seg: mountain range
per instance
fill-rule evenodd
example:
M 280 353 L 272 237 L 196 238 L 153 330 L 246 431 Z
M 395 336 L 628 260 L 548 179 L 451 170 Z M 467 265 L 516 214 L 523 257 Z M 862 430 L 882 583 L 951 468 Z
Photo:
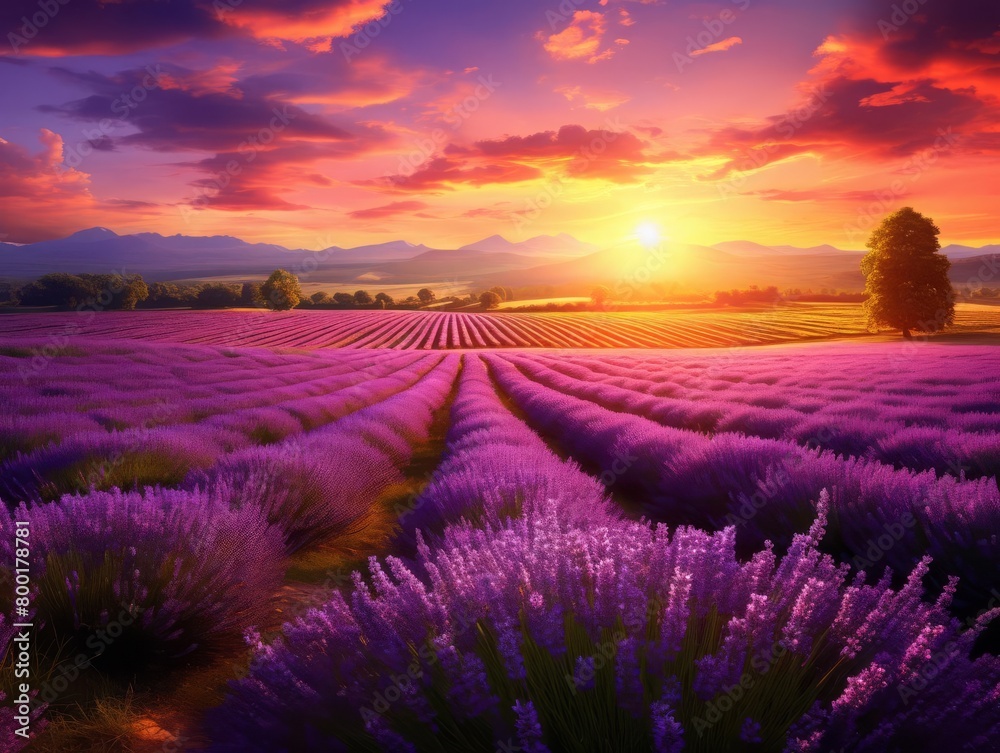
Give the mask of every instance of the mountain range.
M 859 289 L 864 286 L 859 267 L 862 251 L 842 250 L 830 245 L 802 248 L 784 245 L 768 246 L 746 241 L 731 241 L 709 246 L 668 242 L 659 252 L 633 244 L 604 249 L 564 233 L 511 241 L 497 234 L 455 249 L 438 249 L 401 240 L 350 248 L 332 246 L 317 252 L 264 243 L 249 243 L 231 236 L 195 236 L 148 233 L 120 235 L 106 228 L 97 227 L 79 231 L 65 238 L 22 245 L 0 243 L 0 279 L 28 280 L 50 272 L 139 272 L 148 281 L 177 281 L 219 279 L 259 279 L 280 266 L 307 276 L 311 283 L 343 284 L 399 284 L 447 280 L 479 285 L 578 285 L 626 280 L 640 275 L 649 281 L 709 291 L 753 284 L 820 288 Z M 982 259 L 1000 253 L 1000 244 L 976 248 L 952 244 L 941 250 L 953 260 L 952 280 L 967 282 Z

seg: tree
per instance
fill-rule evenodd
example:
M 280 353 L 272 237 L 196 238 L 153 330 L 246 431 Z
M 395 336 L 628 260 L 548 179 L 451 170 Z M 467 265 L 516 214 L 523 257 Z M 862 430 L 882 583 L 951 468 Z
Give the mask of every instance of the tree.
M 427 304 L 435 300 L 435 293 L 428 288 L 421 288 L 417 293 L 418 298 L 422 304 Z
M 332 300 L 329 294 L 324 291 L 320 291 L 315 293 L 310 296 L 310 299 L 313 304 L 320 305 L 330 304 Z
M 240 305 L 244 307 L 258 307 L 264 304 L 263 296 L 261 292 L 263 284 L 254 282 L 246 282 L 242 284 Z
M 494 286 L 489 289 L 490 291 L 495 293 L 498 297 L 501 302 L 505 302 L 507 299 L 506 295 L 505 290 L 502 286 Z
M 591 299 L 596 306 L 601 307 L 611 298 L 611 289 L 604 285 L 599 285 L 592 290 L 591 295 Z
M 94 297 L 97 292 L 91 282 L 79 276 L 65 273 L 51 273 L 43 276 L 25 286 L 21 292 L 21 304 L 25 306 L 61 306 L 73 308 L 78 308 Z
M 501 300 L 497 294 L 491 290 L 489 290 L 482 293 L 479 297 L 479 303 L 483 309 L 491 309 L 497 307 L 501 301 Z
M 864 304 L 869 326 L 901 329 L 904 338 L 911 339 L 910 331 L 935 332 L 953 323 L 955 294 L 947 277 L 951 262 L 940 253 L 939 228 L 928 218 L 909 207 L 905 207 L 885 218 L 872 234 L 866 245 L 870 250 L 860 264 L 866 279 L 867 299 Z
M 261 286 L 261 293 L 268 308 L 275 310 L 289 310 L 298 305 L 303 296 L 298 279 L 294 274 L 282 269 L 276 269 Z
M 124 276 L 124 285 L 119 295 L 115 296 L 118 307 L 124 310 L 134 310 L 139 302 L 145 301 L 149 296 L 149 290 L 147 285 L 139 273 Z
M 353 306 L 355 300 L 352 294 L 341 292 L 337 292 L 332 296 L 335 303 L 341 306 Z
M 238 285 L 220 284 L 211 284 L 204 287 L 197 293 L 196 304 L 198 308 L 227 308 L 240 306 L 241 302 L 242 287 Z
M 394 305 L 394 299 L 388 294 L 384 292 L 379 292 L 375 297 L 376 303 L 380 304 L 381 308 L 387 308 Z
M 373 300 L 370 294 L 364 290 L 359 290 L 354 293 L 354 301 L 357 305 L 364 306 L 372 304 Z

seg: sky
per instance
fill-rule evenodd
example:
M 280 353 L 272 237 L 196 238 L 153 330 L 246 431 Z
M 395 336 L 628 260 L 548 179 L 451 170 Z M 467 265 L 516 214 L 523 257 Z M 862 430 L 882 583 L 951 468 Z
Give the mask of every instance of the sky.
M 492 0 L 4 0 L 0 20 L 0 240 L 24 243 L 60 237 L 86 227 L 196 235 L 224 234 L 300 248 L 365 245 L 400 238 L 446 249 L 497 233 L 513 241 L 566 232 L 590 243 L 613 245 L 652 225 L 667 239 L 702 245 L 741 238 L 767 244 L 860 248 L 882 215 L 910 205 L 937 221 L 943 241 L 977 245 L 1000 241 L 1000 4 L 993 0 L 719 0 Z

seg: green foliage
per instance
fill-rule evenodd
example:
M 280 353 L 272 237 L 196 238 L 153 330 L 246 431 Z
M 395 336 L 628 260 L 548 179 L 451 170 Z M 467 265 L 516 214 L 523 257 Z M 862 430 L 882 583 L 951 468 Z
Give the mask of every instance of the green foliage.
M 275 310 L 289 310 L 298 305 L 303 296 L 298 279 L 294 274 L 282 269 L 277 269 L 272 273 L 261 287 L 261 293 L 268 308 Z
M 955 296 L 948 277 L 951 262 L 940 253 L 939 229 L 931 220 L 908 206 L 886 217 L 866 244 L 870 250 L 861 263 L 861 268 L 866 277 L 866 291 L 869 296 L 864 306 L 870 328 L 888 327 L 902 330 L 904 336 L 909 338 L 911 329 L 924 332 L 936 332 L 953 323 Z
M 53 306 L 92 310 L 132 310 L 149 296 L 150 290 L 140 275 L 100 274 L 81 274 L 52 273 L 43 276 L 21 289 L 18 296 L 22 306 Z
M 351 294 L 342 292 L 338 292 L 333 295 L 334 302 L 342 306 L 354 306 L 354 296 Z
M 229 284 L 212 284 L 202 288 L 197 294 L 195 304 L 200 308 L 221 308 L 236 307 L 242 305 L 242 291 L 241 286 Z
M 321 305 L 330 304 L 332 300 L 329 294 L 324 291 L 320 291 L 313 294 L 310 298 L 311 302 L 315 305 Z
M 489 290 L 482 293 L 478 299 L 480 304 L 483 309 L 492 309 L 497 307 L 502 302 L 499 296 L 491 290 Z
M 262 284 L 253 282 L 244 282 L 241 288 L 240 301 L 240 305 L 244 307 L 258 307 L 264 305 L 264 300 L 261 292 Z
M 149 296 L 144 302 L 146 307 L 161 308 L 185 307 L 195 305 L 200 286 L 181 286 L 171 283 L 155 282 L 148 286 Z

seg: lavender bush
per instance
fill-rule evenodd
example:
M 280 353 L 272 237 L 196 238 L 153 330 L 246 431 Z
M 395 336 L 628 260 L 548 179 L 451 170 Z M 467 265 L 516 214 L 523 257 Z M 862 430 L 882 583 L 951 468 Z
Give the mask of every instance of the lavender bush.
M 349 599 L 335 592 L 327 605 L 284 627 L 284 638 L 270 645 L 258 643 L 249 676 L 232 684 L 229 699 L 210 719 L 215 751 L 372 750 L 395 751 L 494 750 L 503 745 L 532 751 L 681 750 L 833 751 L 986 750 L 1000 741 L 1000 660 L 989 655 L 970 660 L 971 645 L 995 611 L 965 629 L 946 612 L 953 583 L 934 604 L 922 600 L 923 561 L 899 590 L 891 589 L 888 574 L 874 584 L 818 551 L 828 505 L 824 498 L 808 534 L 799 534 L 780 561 L 768 547 L 743 562 L 735 554 L 733 528 L 714 533 L 617 521 L 590 527 L 566 527 L 556 504 L 512 521 L 503 529 L 452 526 L 437 547 L 420 546 L 426 583 L 392 557 L 386 570 L 373 559 L 370 586 L 358 575 Z
M 269 609 L 269 600 L 280 585 L 284 568 L 281 531 L 269 525 L 257 508 L 231 509 L 226 499 L 207 493 L 150 488 L 141 492 L 93 492 L 84 496 L 67 496 L 51 504 L 22 505 L 11 515 L 4 506 L 1 530 L 9 531 L 12 518 L 31 522 L 33 578 L 38 587 L 36 622 L 44 624 L 45 649 L 50 652 L 77 651 L 131 663 L 171 661 L 200 647 L 210 648 L 238 638 L 245 628 L 257 624 Z M 94 638 L 101 635 L 112 636 L 112 640 Z M 5 549 L 4 561 L 13 561 Z
M 601 522 L 604 516 L 617 514 L 599 480 L 582 472 L 574 461 L 561 461 L 526 424 L 511 414 L 498 398 L 481 359 L 467 355 L 451 412 L 446 455 L 430 482 L 409 508 L 400 514 L 404 544 L 412 547 L 417 529 L 426 535 L 442 530 L 448 523 L 461 519 L 498 526 L 509 516 L 517 516 L 547 500 L 558 500 L 566 523 Z

